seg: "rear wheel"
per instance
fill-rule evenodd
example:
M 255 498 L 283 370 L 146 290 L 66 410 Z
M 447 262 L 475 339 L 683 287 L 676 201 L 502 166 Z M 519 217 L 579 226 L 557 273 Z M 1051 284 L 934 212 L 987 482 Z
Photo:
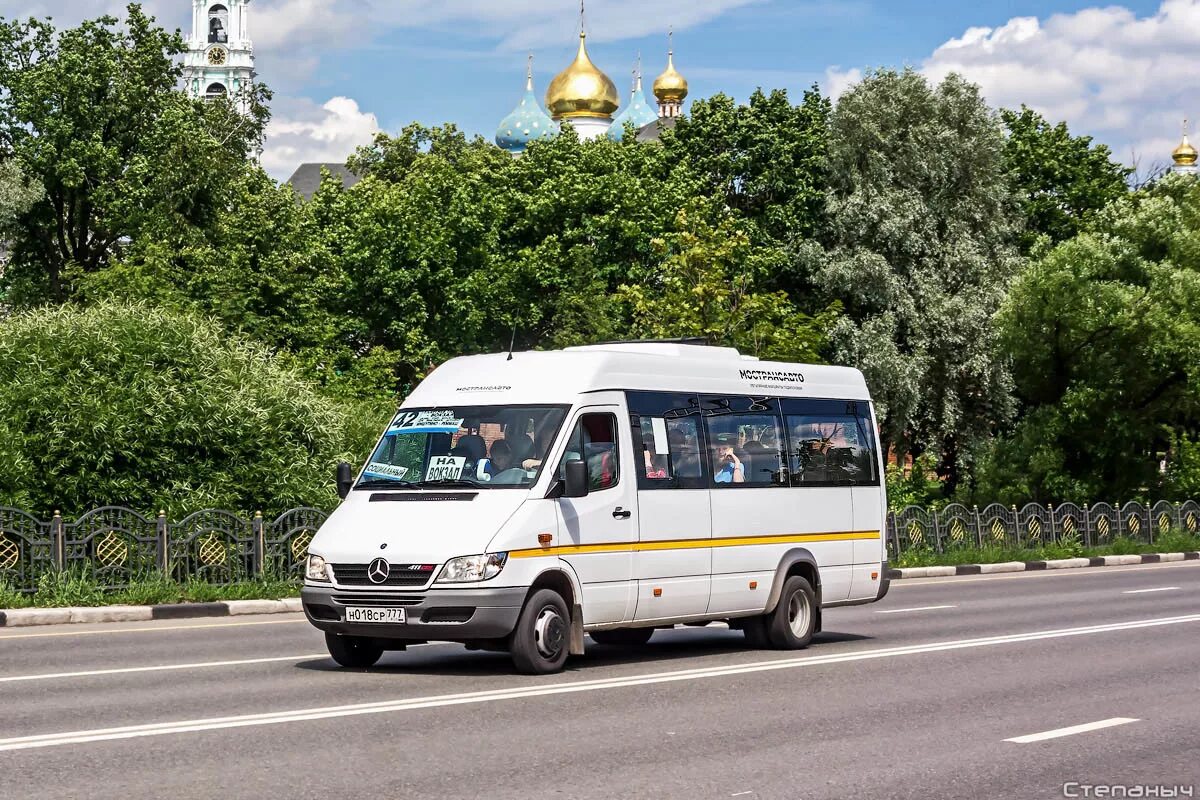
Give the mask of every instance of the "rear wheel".
M 566 603 L 557 592 L 547 589 L 541 589 L 534 593 L 523 608 L 510 641 L 510 652 L 517 670 L 526 674 L 547 674 L 560 671 L 564 666 L 569 650 L 570 618 Z
M 332 658 L 341 666 L 352 668 L 366 668 L 375 664 L 380 658 L 384 650 L 369 639 L 364 637 L 342 635 L 326 632 L 325 637 L 328 650 Z
M 767 618 L 767 634 L 772 646 L 778 649 L 801 649 L 808 646 L 816 630 L 817 612 L 816 594 L 811 585 L 804 577 L 793 575 L 786 579 L 777 607 Z
M 645 645 L 651 639 L 655 628 L 645 627 L 643 628 L 631 628 L 597 631 L 588 633 L 596 643 L 604 645 L 625 646 L 638 646 Z

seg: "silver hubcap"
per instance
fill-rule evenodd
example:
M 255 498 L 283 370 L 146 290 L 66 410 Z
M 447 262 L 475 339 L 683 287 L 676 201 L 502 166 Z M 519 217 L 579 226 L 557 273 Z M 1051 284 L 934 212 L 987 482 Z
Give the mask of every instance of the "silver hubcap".
M 565 622 L 554 608 L 545 608 L 539 614 L 535 623 L 535 639 L 538 651 L 544 658 L 553 659 L 561 652 L 565 642 L 566 630 Z
M 807 633 L 809 627 L 810 609 L 808 597 L 803 592 L 797 591 L 790 598 L 788 610 L 788 619 L 791 632 L 798 638 L 803 638 Z

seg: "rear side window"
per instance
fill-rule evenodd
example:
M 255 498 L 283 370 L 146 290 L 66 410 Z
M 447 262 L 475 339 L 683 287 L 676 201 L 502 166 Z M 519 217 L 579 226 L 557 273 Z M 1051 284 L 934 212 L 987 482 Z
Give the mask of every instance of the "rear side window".
M 713 488 L 764 487 L 788 485 L 782 456 L 783 438 L 778 399 L 763 397 L 702 395 L 701 408 L 706 430 Z
M 619 454 L 617 440 L 617 420 L 615 415 L 607 413 L 588 413 L 579 417 L 567 443 L 567 448 L 557 472 L 559 479 L 565 479 L 565 464 L 569 461 L 581 459 L 587 462 L 591 491 L 600 491 L 617 485 L 619 481 Z
M 626 392 L 634 446 L 641 454 L 635 453 L 639 489 L 698 489 L 707 487 L 707 472 L 703 450 L 699 399 L 696 395 L 648 392 Z
M 787 457 L 791 486 L 808 486 L 879 485 L 875 429 L 871 423 L 869 407 L 864 402 L 850 401 L 783 399 L 781 403 L 787 437 Z

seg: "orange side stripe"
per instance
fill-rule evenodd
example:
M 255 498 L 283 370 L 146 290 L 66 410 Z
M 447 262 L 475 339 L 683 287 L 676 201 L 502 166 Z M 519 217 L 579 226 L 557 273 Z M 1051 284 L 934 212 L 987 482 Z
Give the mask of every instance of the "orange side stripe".
M 879 540 L 882 532 L 874 531 L 832 532 L 735 537 L 723 537 L 708 539 L 688 539 L 632 542 L 617 542 L 588 545 L 569 545 L 551 546 L 510 551 L 509 558 L 526 558 L 557 555 L 568 555 L 592 553 L 656 551 L 811 542 L 858 540 Z

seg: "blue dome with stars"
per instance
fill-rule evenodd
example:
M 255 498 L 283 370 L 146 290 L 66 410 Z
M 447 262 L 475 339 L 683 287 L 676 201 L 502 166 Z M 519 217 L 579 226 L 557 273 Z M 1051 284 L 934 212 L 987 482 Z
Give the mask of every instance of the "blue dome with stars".
M 540 107 L 533 90 L 532 71 L 530 66 L 525 94 L 516 108 L 500 122 L 495 137 L 496 144 L 515 155 L 523 152 L 529 143 L 535 140 L 551 138 L 559 132 L 559 125 Z
M 632 122 L 636 131 L 650 123 L 658 120 L 658 115 L 647 103 L 642 90 L 642 81 L 640 73 L 636 77 L 630 100 L 622 111 L 614 120 L 608 131 L 608 136 L 614 140 L 621 141 L 624 133 L 625 122 Z

